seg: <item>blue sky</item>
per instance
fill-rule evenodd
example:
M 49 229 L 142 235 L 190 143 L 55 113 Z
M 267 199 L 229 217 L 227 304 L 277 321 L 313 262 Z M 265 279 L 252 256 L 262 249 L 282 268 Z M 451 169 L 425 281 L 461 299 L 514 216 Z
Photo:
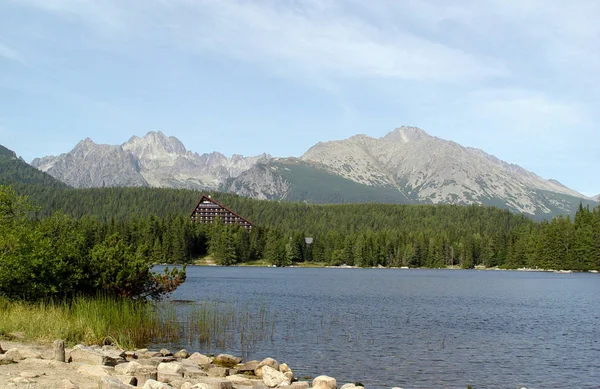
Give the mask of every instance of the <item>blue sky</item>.
M 600 193 L 600 55 L 600 3 L 596 0 L 370 0 L 96 0 L 5 0 L 0 3 L 0 142 L 28 161 L 36 157 L 67 152 L 80 140 L 89 137 L 99 143 L 119 144 L 155 129 L 178 138 L 192 151 L 250 155 L 266 152 L 276 156 L 299 156 L 318 141 L 342 139 L 361 132 L 377 138 L 402 125 L 419 126 L 432 135 L 482 150 L 589 195 Z

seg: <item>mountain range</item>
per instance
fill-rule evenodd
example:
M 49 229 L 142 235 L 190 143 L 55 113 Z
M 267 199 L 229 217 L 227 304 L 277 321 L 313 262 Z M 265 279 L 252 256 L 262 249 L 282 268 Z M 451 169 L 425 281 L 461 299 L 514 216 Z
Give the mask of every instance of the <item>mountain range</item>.
M 220 153 L 199 154 L 189 151 L 176 137 L 169 137 L 160 132 L 150 132 L 142 138 L 134 136 L 122 145 L 97 144 L 88 138 L 78 143 L 72 151 L 61 155 L 39 158 L 32 161 L 33 166 L 74 187 L 127 186 L 166 187 L 225 191 L 260 199 L 302 201 L 318 203 L 376 202 L 418 204 L 481 204 L 498 206 L 542 218 L 572 212 L 581 202 L 595 206 L 596 202 L 554 180 L 546 180 L 519 166 L 502 161 L 479 149 L 464 147 L 454 142 L 431 136 L 421 129 L 413 127 L 400 127 L 379 139 L 360 134 L 344 140 L 319 143 L 312 147 L 299 158 L 275 158 L 267 154 L 251 157 L 236 155 L 229 158 Z

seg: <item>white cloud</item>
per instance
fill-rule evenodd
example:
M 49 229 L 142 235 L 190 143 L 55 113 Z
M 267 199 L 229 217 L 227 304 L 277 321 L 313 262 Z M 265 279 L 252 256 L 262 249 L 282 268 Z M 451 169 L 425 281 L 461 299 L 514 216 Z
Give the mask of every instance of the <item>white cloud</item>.
M 14 49 L 0 42 L 0 59 L 3 58 L 13 61 L 19 62 L 23 63 L 23 59 L 20 53 Z
M 508 76 L 508 70 L 501 62 L 423 38 L 404 28 L 381 29 L 375 21 L 368 21 L 343 6 L 344 2 L 315 0 L 298 3 L 283 3 L 275 1 L 210 0 L 130 1 L 26 0 L 29 5 L 70 17 L 77 17 L 103 32 L 110 31 L 142 37 L 149 36 L 189 50 L 210 50 L 239 59 L 258 63 L 274 71 L 288 75 L 312 75 L 332 77 L 371 77 L 452 83 L 466 83 L 483 79 Z

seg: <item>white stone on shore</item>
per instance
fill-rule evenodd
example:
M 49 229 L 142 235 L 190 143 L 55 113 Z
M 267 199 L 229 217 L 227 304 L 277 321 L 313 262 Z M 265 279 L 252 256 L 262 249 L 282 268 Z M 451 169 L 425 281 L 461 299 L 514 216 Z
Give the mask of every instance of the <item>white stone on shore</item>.
M 255 370 L 255 374 L 258 378 L 262 378 L 262 367 L 264 366 L 268 366 L 278 371 L 280 366 L 279 362 L 272 358 L 265 358 L 260 362 L 258 366 Z
M 314 389 L 337 389 L 337 383 L 335 378 L 324 375 L 322 375 L 317 377 L 313 380 L 312 387 Z
M 267 365 L 262 367 L 263 382 L 269 387 L 272 388 L 282 386 L 290 385 L 291 381 L 285 374 Z
M 186 359 L 195 361 L 198 365 L 206 365 L 212 363 L 212 359 L 209 357 L 205 355 L 196 352 L 192 354 Z
M 171 385 L 154 380 L 150 380 L 146 381 L 145 385 L 144 383 L 143 389 L 170 389 L 174 388 Z
M 166 363 L 160 363 L 157 368 L 158 377 L 158 381 L 168 383 L 173 380 L 182 379 L 184 374 L 184 369 L 181 363 L 177 362 L 170 362 Z
M 135 361 L 130 362 L 118 364 L 115 368 L 115 373 L 118 375 L 128 375 L 133 376 L 136 372 L 142 365 Z

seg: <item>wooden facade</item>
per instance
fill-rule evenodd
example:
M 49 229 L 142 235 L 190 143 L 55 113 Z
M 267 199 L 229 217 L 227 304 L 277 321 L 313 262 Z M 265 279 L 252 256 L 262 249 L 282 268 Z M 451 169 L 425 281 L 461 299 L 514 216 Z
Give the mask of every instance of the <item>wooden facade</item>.
M 250 231 L 253 225 L 251 222 L 211 198 L 210 196 L 202 195 L 198 203 L 194 209 L 190 217 L 192 222 L 198 222 L 206 224 L 211 224 L 216 220 L 220 220 L 225 224 L 237 224 L 245 228 Z

